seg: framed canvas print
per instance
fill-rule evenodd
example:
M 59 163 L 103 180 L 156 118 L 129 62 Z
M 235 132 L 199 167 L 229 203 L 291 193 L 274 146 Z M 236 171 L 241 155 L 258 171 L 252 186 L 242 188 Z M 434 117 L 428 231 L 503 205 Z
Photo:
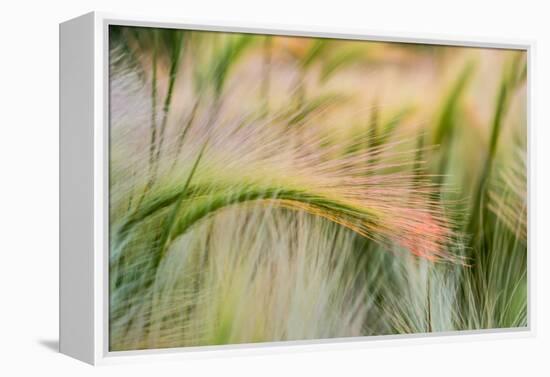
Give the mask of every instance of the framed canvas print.
M 369 341 L 412 342 L 431 335 L 446 339 L 531 334 L 529 222 L 529 93 L 531 44 L 527 43 L 441 39 L 335 30 L 184 22 L 90 13 L 60 25 L 60 348 L 62 352 L 90 363 L 190 355 L 193 350 L 209 354 L 352 344 L 373 344 Z

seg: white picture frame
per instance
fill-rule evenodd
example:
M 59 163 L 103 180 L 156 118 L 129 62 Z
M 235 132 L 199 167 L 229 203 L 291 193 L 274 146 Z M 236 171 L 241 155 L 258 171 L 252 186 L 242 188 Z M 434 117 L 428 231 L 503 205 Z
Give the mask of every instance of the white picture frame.
M 261 25 L 137 16 L 93 12 L 60 24 L 60 352 L 91 364 L 102 364 L 169 359 L 175 359 L 312 350 L 375 347 L 397 344 L 480 340 L 535 336 L 533 280 L 535 251 L 528 243 L 528 328 L 484 330 L 426 334 L 400 335 L 305 341 L 275 342 L 271 343 L 110 352 L 108 348 L 108 170 L 108 25 L 121 25 L 298 36 L 324 37 L 376 41 L 400 42 L 493 48 L 521 49 L 527 52 L 529 74 L 527 79 L 528 103 L 528 239 L 532 240 L 534 209 L 532 205 L 533 170 L 531 157 L 534 153 L 532 115 L 532 64 L 535 45 L 532 41 L 499 40 L 479 38 L 472 39 L 415 33 L 399 34 L 340 28 L 332 29 L 298 25 Z

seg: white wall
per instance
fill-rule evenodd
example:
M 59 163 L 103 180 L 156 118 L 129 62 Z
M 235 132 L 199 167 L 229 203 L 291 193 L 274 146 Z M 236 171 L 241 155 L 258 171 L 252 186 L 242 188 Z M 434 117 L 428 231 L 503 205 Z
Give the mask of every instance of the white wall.
M 254 375 L 258 373 L 269 376 L 305 375 L 419 375 L 428 376 L 515 375 L 550 375 L 549 282 L 549 259 L 546 238 L 549 183 L 548 170 L 550 142 L 549 137 L 550 40 L 549 13 L 542 1 L 470 1 L 406 1 L 380 0 L 375 2 L 339 0 L 329 2 L 297 0 L 248 1 L 242 0 L 219 1 L 201 0 L 133 0 L 21 1 L 2 4 L 0 75 L 0 162 L 0 235 L 0 374 L 6 376 L 23 374 L 58 373 L 62 375 L 165 375 L 178 373 L 188 375 Z M 535 250 L 537 337 L 529 339 L 429 344 L 376 348 L 188 361 L 177 363 L 92 368 L 48 349 L 57 341 L 58 322 L 58 23 L 91 10 L 115 11 L 129 13 L 220 20 L 262 22 L 357 28 L 377 31 L 431 33 L 441 37 L 449 36 L 532 39 L 537 42 L 533 76 L 535 110 L 533 117 L 535 136 L 536 190 L 532 205 L 536 211 L 535 237 L 531 239 Z

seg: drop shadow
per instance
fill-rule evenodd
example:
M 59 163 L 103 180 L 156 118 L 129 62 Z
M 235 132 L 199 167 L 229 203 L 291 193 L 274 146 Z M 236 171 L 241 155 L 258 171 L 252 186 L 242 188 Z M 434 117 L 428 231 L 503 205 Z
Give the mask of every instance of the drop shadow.
M 46 348 L 53 352 L 58 353 L 59 351 L 59 341 L 57 340 L 39 340 L 38 343 L 45 348 Z

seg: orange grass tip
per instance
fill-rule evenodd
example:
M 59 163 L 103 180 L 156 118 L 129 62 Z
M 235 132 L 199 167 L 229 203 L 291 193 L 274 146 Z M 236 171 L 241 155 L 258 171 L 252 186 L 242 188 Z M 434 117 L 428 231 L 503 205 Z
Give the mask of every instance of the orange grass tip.
M 398 237 L 397 243 L 408 250 L 414 255 L 434 262 L 442 260 L 452 260 L 456 259 L 446 248 L 452 232 L 444 220 L 438 219 L 431 213 L 418 211 L 410 211 L 411 221 L 406 232 Z

